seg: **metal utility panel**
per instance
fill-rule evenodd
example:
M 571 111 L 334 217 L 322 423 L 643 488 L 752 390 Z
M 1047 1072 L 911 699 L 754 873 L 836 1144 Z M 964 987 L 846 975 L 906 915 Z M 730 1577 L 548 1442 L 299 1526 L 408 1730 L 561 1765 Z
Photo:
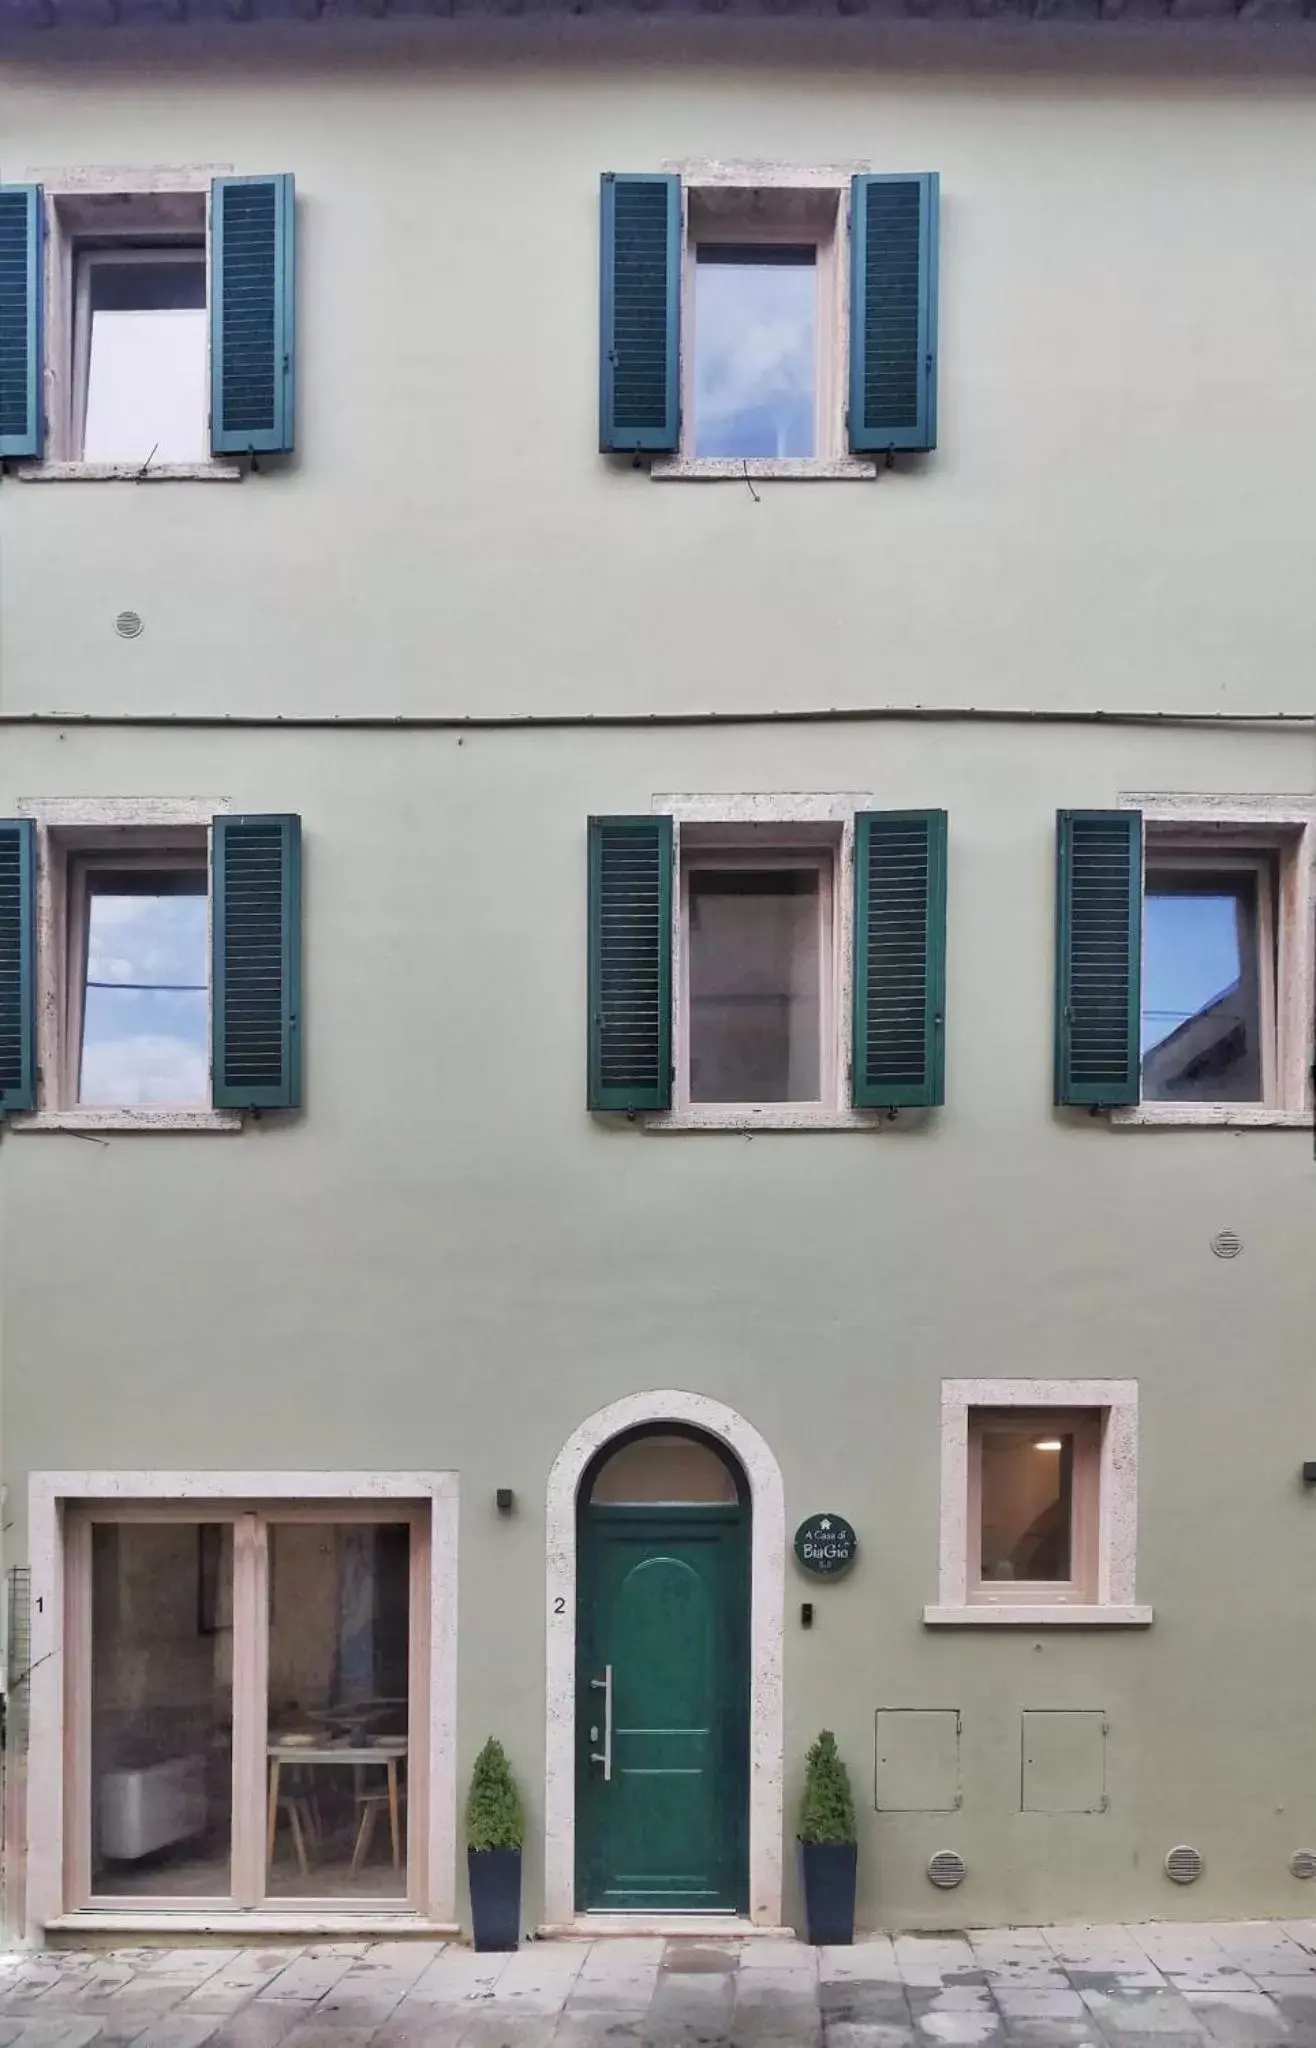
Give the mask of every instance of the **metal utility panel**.
M 960 1808 L 960 1715 L 957 1709 L 880 1708 L 876 1715 L 875 1805 L 879 1812 L 951 1812 Z
M 1022 1717 L 1021 1811 L 1055 1813 L 1097 1813 L 1106 1811 L 1106 1716 L 1099 1710 L 1024 1710 Z

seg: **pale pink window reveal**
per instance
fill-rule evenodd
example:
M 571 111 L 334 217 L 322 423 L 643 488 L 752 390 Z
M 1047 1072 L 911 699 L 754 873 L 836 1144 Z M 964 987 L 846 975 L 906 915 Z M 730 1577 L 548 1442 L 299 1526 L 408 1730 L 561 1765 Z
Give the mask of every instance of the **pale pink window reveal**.
M 251 1909 L 286 1903 L 321 1912 L 425 1912 L 429 1783 L 429 1632 L 431 1555 L 429 1510 L 405 1500 L 324 1501 L 311 1504 L 208 1501 L 93 1503 L 69 1509 L 66 1523 L 64 1896 L 67 1907 L 178 1912 L 209 1907 Z
M 1091 1604 L 1097 1599 L 1102 1417 L 1101 1411 L 990 1409 L 971 1409 L 968 1420 L 968 1600 L 980 1604 Z
M 836 1028 L 835 852 L 831 846 L 704 846 L 687 839 L 681 851 L 675 1050 L 675 1106 L 788 1104 L 835 1105 L 839 1085 Z

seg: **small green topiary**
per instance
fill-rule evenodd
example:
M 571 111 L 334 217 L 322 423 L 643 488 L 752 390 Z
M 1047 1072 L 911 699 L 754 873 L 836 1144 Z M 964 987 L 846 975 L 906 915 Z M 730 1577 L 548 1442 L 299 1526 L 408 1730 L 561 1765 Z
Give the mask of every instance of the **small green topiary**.
M 807 1753 L 805 1782 L 799 1825 L 799 1836 L 803 1842 L 821 1844 L 851 1844 L 857 1840 L 854 1804 L 847 1768 L 839 1755 L 833 1733 L 824 1729 Z
M 489 1737 L 475 1761 L 466 1811 L 466 1833 L 469 1848 L 478 1851 L 522 1848 L 524 1836 L 524 1814 L 518 1790 L 502 1745 L 496 1738 Z

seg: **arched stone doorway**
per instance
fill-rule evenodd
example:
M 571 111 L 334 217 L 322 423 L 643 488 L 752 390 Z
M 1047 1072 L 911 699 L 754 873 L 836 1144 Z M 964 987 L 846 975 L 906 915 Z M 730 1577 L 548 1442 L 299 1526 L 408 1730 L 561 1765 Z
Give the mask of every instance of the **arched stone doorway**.
M 784 1516 L 780 1469 L 763 1439 L 741 1415 L 708 1397 L 667 1390 L 628 1397 L 595 1414 L 575 1432 L 553 1465 L 547 1497 L 548 1602 L 545 1918 L 551 1926 L 621 1910 L 632 1925 L 666 1922 L 687 1913 L 747 1915 L 756 1925 L 780 1925 L 782 1858 L 782 1632 L 784 1589 Z M 631 1850 L 647 1831 L 635 1800 L 603 1796 L 608 1672 L 612 1663 L 612 1765 L 619 1765 L 618 1729 L 624 1724 L 637 1771 L 666 1768 L 662 1757 L 639 1759 L 647 1717 L 636 1711 L 643 1664 L 673 1620 L 695 1645 L 662 1705 L 680 1716 L 710 1681 L 721 1704 L 724 1736 L 698 1760 L 699 1786 L 665 1845 L 649 1834 L 650 1869 L 636 1864 Z M 698 1844 L 730 1825 L 732 1842 L 718 1865 L 701 1873 Z M 726 1665 L 715 1668 L 704 1651 L 710 1627 L 730 1635 Z M 620 1625 L 626 1679 L 605 1638 Z M 734 1672 L 737 1613 L 744 1649 L 741 1674 Z

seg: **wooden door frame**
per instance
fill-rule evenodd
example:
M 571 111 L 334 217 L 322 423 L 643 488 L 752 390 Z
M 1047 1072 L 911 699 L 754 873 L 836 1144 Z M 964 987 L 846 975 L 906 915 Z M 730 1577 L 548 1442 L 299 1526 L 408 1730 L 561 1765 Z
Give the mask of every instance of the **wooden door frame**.
M 582 1476 L 606 1443 L 645 1426 L 681 1424 L 723 1444 L 744 1471 L 751 1497 L 750 1602 L 749 1925 L 775 1929 L 781 1927 L 783 1863 L 783 1669 L 786 1548 L 784 1498 L 780 1468 L 764 1437 L 741 1414 L 712 1398 L 678 1390 L 657 1390 L 625 1397 L 596 1412 L 574 1431 L 553 1465 L 547 1488 L 546 1630 L 545 1931 L 596 1932 L 616 1924 L 631 1933 L 668 1928 L 714 1932 L 724 1925 L 720 1915 L 577 1914 L 575 1890 L 577 1502 Z M 735 1916 L 726 1916 L 728 1930 L 745 1924 Z
M 268 1472 L 150 1472 L 33 1473 L 29 1484 L 29 1551 L 32 1573 L 31 1725 L 28 1774 L 28 1931 L 36 1939 L 52 1924 L 78 1925 L 109 1917 L 118 1925 L 166 1923 L 181 1932 L 198 1922 L 241 1930 L 285 1922 L 333 1928 L 421 1921 L 428 1929 L 456 1930 L 456 1665 L 458 1486 L 456 1473 Z M 75 1818 L 84 1799 L 82 1715 L 71 1709 L 82 1695 L 90 1617 L 85 1552 L 90 1519 L 237 1520 L 245 1508 L 280 1519 L 387 1519 L 391 1506 L 418 1507 L 419 1536 L 413 1551 L 409 1613 L 416 1655 L 411 1706 L 417 1796 L 408 1819 L 412 1895 L 381 1911 L 378 1902 L 271 1900 L 254 1905 L 121 1900 L 84 1907 L 86 1859 Z M 258 1849 L 245 1842 L 235 1808 L 233 1854 L 235 1886 Z M 259 1688 L 264 1669 L 259 1628 L 254 1633 L 255 1660 L 233 1682 Z M 262 1559 L 254 1554 L 245 1568 L 260 1574 Z

